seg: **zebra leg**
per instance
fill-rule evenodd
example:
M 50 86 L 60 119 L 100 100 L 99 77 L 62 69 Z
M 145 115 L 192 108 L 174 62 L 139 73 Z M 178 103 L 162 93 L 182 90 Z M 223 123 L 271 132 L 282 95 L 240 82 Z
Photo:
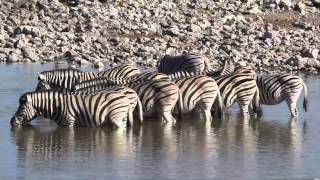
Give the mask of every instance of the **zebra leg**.
M 174 117 L 172 116 L 171 111 L 165 111 L 167 112 L 163 112 L 161 116 L 161 120 L 162 122 L 166 122 L 171 123 L 171 122 L 175 123 L 176 121 Z
M 294 117 L 298 116 L 298 111 L 296 107 L 296 101 L 292 100 L 288 99 L 290 100 L 286 100 L 286 102 L 288 106 L 292 117 Z
M 210 108 L 208 109 L 201 109 L 202 117 L 203 117 L 205 121 L 212 121 L 211 111 Z
M 249 107 L 250 101 L 240 101 L 242 100 L 238 101 L 238 104 L 241 112 L 244 117 L 246 117 L 249 113 Z
M 123 122 L 127 122 L 127 117 L 123 118 L 125 119 L 121 119 L 113 120 L 112 123 L 114 126 L 114 127 L 119 128 L 125 128 L 126 127 L 126 123 Z
M 133 125 L 133 110 L 129 110 L 128 115 L 128 126 L 132 127 Z

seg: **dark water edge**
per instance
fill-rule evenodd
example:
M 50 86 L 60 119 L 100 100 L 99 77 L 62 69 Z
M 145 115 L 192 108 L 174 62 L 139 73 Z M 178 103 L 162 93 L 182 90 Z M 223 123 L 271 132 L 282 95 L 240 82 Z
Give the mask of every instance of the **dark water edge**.
M 309 90 L 309 112 L 302 112 L 302 97 L 298 101 L 299 119 L 290 119 L 290 114 L 285 103 L 275 106 L 263 106 L 264 116 L 260 119 L 252 118 L 245 122 L 240 116 L 236 105 L 229 110 L 224 120 L 215 119 L 211 124 L 200 120 L 196 117 L 187 116 L 175 124 L 162 124 L 156 121 L 147 121 L 141 126 L 136 126 L 132 128 L 117 130 L 110 128 L 75 128 L 71 129 L 58 127 L 51 121 L 42 119 L 35 120 L 30 127 L 11 129 L 8 122 L 17 108 L 19 95 L 27 91 L 32 91 L 36 86 L 37 72 L 66 66 L 62 64 L 56 65 L 50 63 L 45 65 L 37 64 L 0 64 L 0 101 L 0 179 L 159 179 L 311 179 L 320 178 L 320 146 L 319 99 L 320 82 L 318 76 L 308 76 L 305 80 Z

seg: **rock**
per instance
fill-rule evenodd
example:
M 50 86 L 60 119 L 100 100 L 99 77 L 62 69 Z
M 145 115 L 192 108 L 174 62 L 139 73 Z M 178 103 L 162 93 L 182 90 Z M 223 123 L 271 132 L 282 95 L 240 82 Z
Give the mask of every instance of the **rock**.
M 179 36 L 180 33 L 179 28 L 178 26 L 174 25 L 172 26 L 167 30 L 164 31 L 164 33 L 169 35 L 172 36 Z
M 319 7 L 320 7 L 320 0 L 311 0 L 314 6 Z
M 39 61 L 39 59 L 40 59 L 38 55 L 35 51 L 35 49 L 31 48 L 25 48 L 24 47 L 23 52 L 24 57 L 29 58 L 31 61 L 36 62 L 34 61 Z
M 297 55 L 297 56 L 289 58 L 285 63 L 287 65 L 293 66 L 296 67 L 304 67 L 307 62 L 307 60 L 299 55 Z
M 306 14 L 306 6 L 303 2 L 299 1 L 296 5 L 295 3 L 294 9 L 298 11 L 303 15 Z
M 16 35 L 21 34 L 30 34 L 35 37 L 41 37 L 43 33 L 43 31 L 40 27 L 30 26 L 21 26 L 17 27 L 14 31 L 15 36 Z
M 100 60 L 96 60 L 93 64 L 95 65 L 93 66 L 97 68 L 104 67 L 104 65 Z
M 292 0 L 280 0 L 279 6 L 282 7 L 287 8 L 285 9 L 290 9 L 293 5 Z
M 250 14 L 254 14 L 254 15 L 258 14 L 262 14 L 263 13 L 260 9 L 259 6 L 256 5 L 252 7 L 247 11 L 249 15 Z
M 317 59 L 319 53 L 319 49 L 312 49 L 304 48 L 301 52 L 302 57 L 305 57 Z
M 320 67 L 320 62 L 318 60 L 314 59 L 309 59 L 307 62 L 307 64 L 309 67 L 318 68 Z
M 201 27 L 197 25 L 193 24 L 191 24 L 190 27 L 191 32 L 196 33 L 201 33 Z
M 7 61 L 10 62 L 18 62 L 19 61 L 19 57 L 16 53 L 12 53 L 8 56 L 7 57 Z

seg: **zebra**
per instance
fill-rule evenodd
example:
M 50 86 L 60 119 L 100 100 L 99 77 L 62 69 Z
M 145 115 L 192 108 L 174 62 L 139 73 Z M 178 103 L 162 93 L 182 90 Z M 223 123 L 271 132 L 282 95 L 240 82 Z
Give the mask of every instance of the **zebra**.
M 142 105 L 140 100 L 136 92 L 132 89 L 124 86 L 112 87 L 105 87 L 100 84 L 106 83 L 110 83 L 108 79 L 98 78 L 100 79 L 95 79 L 90 81 L 86 81 L 76 85 L 72 88 L 73 93 L 74 92 L 81 92 L 94 93 L 113 90 L 111 91 L 118 91 L 126 95 L 129 100 L 130 104 L 130 109 L 128 118 L 129 122 L 129 125 L 132 126 L 133 124 L 133 112 L 136 107 L 138 107 L 139 119 L 141 124 L 143 121 L 143 114 Z
M 129 64 L 125 64 L 123 65 L 117 66 L 111 69 L 105 70 L 107 71 L 98 72 L 100 78 L 101 77 L 120 78 L 128 78 L 130 77 L 141 73 L 139 69 L 137 66 Z
M 298 99 L 302 90 L 304 90 L 304 94 L 303 107 L 304 111 L 307 112 L 308 106 L 308 90 L 306 85 L 303 80 L 299 76 L 285 73 L 283 74 L 262 75 L 258 75 L 256 80 L 258 88 L 260 92 L 260 96 L 259 99 L 261 104 L 269 105 L 273 105 L 278 104 L 284 101 L 287 103 L 290 112 L 292 117 L 298 116 L 298 111 L 296 107 Z M 262 114 L 262 110 L 259 108 L 257 112 L 260 117 Z
M 223 107 L 221 98 L 218 86 L 215 80 L 207 76 L 201 75 L 193 76 L 180 79 L 174 79 L 173 82 L 179 87 L 180 95 L 179 99 L 182 101 L 182 106 L 178 106 L 178 112 L 181 113 L 189 112 L 195 108 L 199 106 L 202 117 L 207 121 L 212 121 L 211 109 L 216 99 L 218 99 L 219 107 L 221 108 Z M 222 110 L 218 109 L 219 114 Z
M 174 122 L 176 121 L 171 112 L 172 112 L 178 100 L 179 96 L 179 90 L 178 86 L 174 83 L 165 79 L 161 79 L 145 81 L 137 82 L 133 83 L 129 80 L 121 79 L 112 79 L 106 78 L 104 79 L 96 79 L 85 82 L 79 83 L 81 84 L 76 85 L 75 89 L 88 87 L 93 86 L 99 86 L 97 87 L 90 87 L 93 89 L 103 89 L 114 86 L 120 85 L 124 85 L 135 90 L 139 97 L 141 101 L 143 109 L 143 115 L 152 115 L 156 113 L 159 115 L 162 121 L 170 122 Z
M 253 104 L 253 109 L 257 108 L 258 99 L 256 98 L 260 95 L 259 94 L 258 88 L 255 79 L 256 74 L 253 70 L 247 69 L 249 70 L 238 72 L 236 71 L 230 74 L 218 77 L 213 77 L 216 81 L 219 87 L 220 92 L 222 97 L 223 103 L 225 107 L 229 107 L 235 103 L 236 102 L 237 102 L 243 115 L 245 115 L 246 116 L 249 112 L 249 106 Z
M 205 71 L 201 74 L 205 74 L 215 80 L 219 88 L 220 94 L 221 95 L 222 103 L 215 103 L 217 109 L 218 108 L 230 107 L 232 105 L 236 102 L 238 103 L 242 114 L 246 116 L 249 112 L 249 105 L 253 105 L 254 110 L 258 109 L 258 99 L 255 95 L 259 93 L 255 79 L 256 73 L 250 69 L 245 69 L 247 70 L 238 71 L 222 76 L 218 76 L 222 71 Z M 167 75 L 172 79 L 184 77 L 189 77 L 196 76 L 198 73 L 194 73 L 186 72 L 182 71 Z
M 110 122 L 116 127 L 121 127 L 127 122 L 127 118 L 130 107 L 129 99 L 122 93 L 117 91 L 100 92 L 98 93 L 83 95 L 85 94 L 70 94 L 63 91 L 53 90 L 42 90 L 44 91 L 28 92 L 22 95 L 19 99 L 19 106 L 17 111 L 13 116 L 10 123 L 13 127 L 25 124 L 40 116 L 53 120 L 60 126 L 65 126 L 72 127 L 76 126 L 97 127 L 103 126 L 109 122 Z
M 204 56 L 199 55 L 195 54 L 181 54 L 183 55 L 175 56 L 165 55 L 158 63 L 158 71 L 161 73 L 170 74 L 179 71 L 198 72 L 202 72 L 202 71 L 210 69 L 209 60 Z
M 210 111 L 213 104 L 217 96 L 219 98 L 220 106 L 222 104 L 221 97 L 219 92 L 217 83 L 211 78 L 203 75 L 199 75 L 191 77 L 184 78 L 184 76 L 178 77 L 180 76 L 173 76 L 169 77 L 169 76 L 161 73 L 151 72 L 141 74 L 137 77 L 132 80 L 129 80 L 125 83 L 131 83 L 142 82 L 150 80 L 162 79 L 171 80 L 179 87 L 180 96 L 179 97 L 179 102 L 181 101 L 182 106 L 177 105 L 177 109 L 180 115 L 184 113 L 189 112 L 196 107 L 200 107 L 201 114 L 205 120 L 212 120 L 212 117 Z M 218 112 L 220 113 L 221 109 Z M 184 72 L 188 74 L 188 72 Z
M 256 76 L 256 82 L 258 87 L 259 93 L 259 97 L 254 97 L 259 99 L 259 103 L 254 106 L 254 109 L 258 116 L 262 116 L 262 110 L 259 104 L 270 105 L 274 105 L 279 104 L 284 101 L 287 103 L 291 116 L 294 117 L 298 116 L 298 111 L 296 107 L 297 102 L 299 97 L 302 90 L 304 90 L 304 94 L 303 107 L 304 111 L 307 112 L 308 106 L 308 98 L 307 100 L 308 91 L 307 87 L 303 80 L 298 76 L 286 73 L 279 74 L 261 74 Z M 232 70 L 234 71 L 245 73 L 248 69 L 248 67 L 241 66 L 237 66 Z M 229 71 L 224 73 L 231 73 L 232 69 Z M 227 66 L 232 66 L 231 64 Z
M 38 84 L 36 90 L 59 88 L 71 89 L 74 84 L 84 81 L 101 77 L 120 78 L 124 78 L 132 76 L 138 74 L 140 74 L 140 70 L 136 67 L 132 65 L 123 65 L 101 72 L 83 72 L 79 70 L 73 68 L 67 69 L 63 69 L 46 71 L 39 73 L 38 78 Z

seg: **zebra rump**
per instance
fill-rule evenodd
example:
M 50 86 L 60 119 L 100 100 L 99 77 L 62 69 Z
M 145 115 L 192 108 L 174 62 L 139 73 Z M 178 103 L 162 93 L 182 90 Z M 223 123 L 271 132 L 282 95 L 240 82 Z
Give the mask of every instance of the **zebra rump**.
M 178 110 L 180 113 L 189 112 L 197 107 L 199 108 L 202 116 L 206 120 L 212 121 L 211 109 L 217 97 L 220 105 L 218 110 L 219 114 L 221 111 L 221 107 L 223 107 L 219 90 L 217 83 L 211 78 L 207 76 L 201 75 L 199 76 L 187 77 L 183 79 L 174 80 L 180 90 L 180 97 L 179 97 L 182 102 L 182 107 L 178 106 Z
M 129 100 L 130 104 L 129 119 L 129 125 L 132 126 L 133 124 L 133 112 L 136 107 L 138 108 L 139 118 L 141 124 L 143 121 L 143 114 L 142 105 L 140 100 L 136 92 L 132 89 L 124 86 L 114 87 L 109 87 L 115 84 L 114 83 L 110 84 L 110 80 L 109 79 L 99 78 L 100 79 L 88 80 L 90 81 L 85 81 L 74 86 L 73 90 L 77 92 L 81 92 L 94 93 L 106 91 L 118 91 L 126 95 Z
M 206 57 L 194 54 L 182 54 L 184 55 L 174 56 L 166 55 L 159 61 L 158 70 L 161 74 L 162 73 L 168 74 L 180 71 L 197 72 L 202 72 L 202 71 L 210 69 L 210 67 L 208 63 L 208 59 Z
M 239 105 L 241 112 L 245 115 L 249 113 L 249 106 L 252 101 L 254 101 L 254 99 L 253 99 L 255 95 L 259 94 L 255 78 L 255 72 L 252 70 L 247 69 L 249 70 L 241 71 L 236 71 L 230 74 L 224 76 L 218 77 L 213 77 L 216 81 L 219 87 L 222 98 L 223 103 L 225 107 L 229 107 L 237 101 Z
M 257 76 L 257 83 L 260 93 L 260 99 L 261 104 L 272 105 L 278 104 L 285 100 L 289 108 L 292 117 L 298 116 L 298 111 L 296 107 L 297 102 L 301 92 L 304 88 L 304 94 L 303 107 L 306 112 L 308 108 L 308 101 L 307 97 L 308 93 L 307 87 L 301 78 L 298 76 L 290 74 L 274 74 L 270 75 L 261 75 Z M 258 111 L 258 115 L 262 116 L 262 111 Z
M 128 113 L 130 109 L 130 104 L 128 98 L 122 93 L 114 91 L 103 92 L 85 95 L 81 94 L 76 95 L 54 90 L 45 90 L 47 91 L 31 92 L 26 93 L 19 98 L 19 107 L 17 111 L 13 116 L 11 120 L 11 126 L 17 126 L 22 125 L 31 121 L 35 118 L 39 116 L 53 120 L 60 126 L 67 126 L 71 127 L 75 126 L 96 127 L 103 126 L 109 122 L 118 127 L 126 126 Z

